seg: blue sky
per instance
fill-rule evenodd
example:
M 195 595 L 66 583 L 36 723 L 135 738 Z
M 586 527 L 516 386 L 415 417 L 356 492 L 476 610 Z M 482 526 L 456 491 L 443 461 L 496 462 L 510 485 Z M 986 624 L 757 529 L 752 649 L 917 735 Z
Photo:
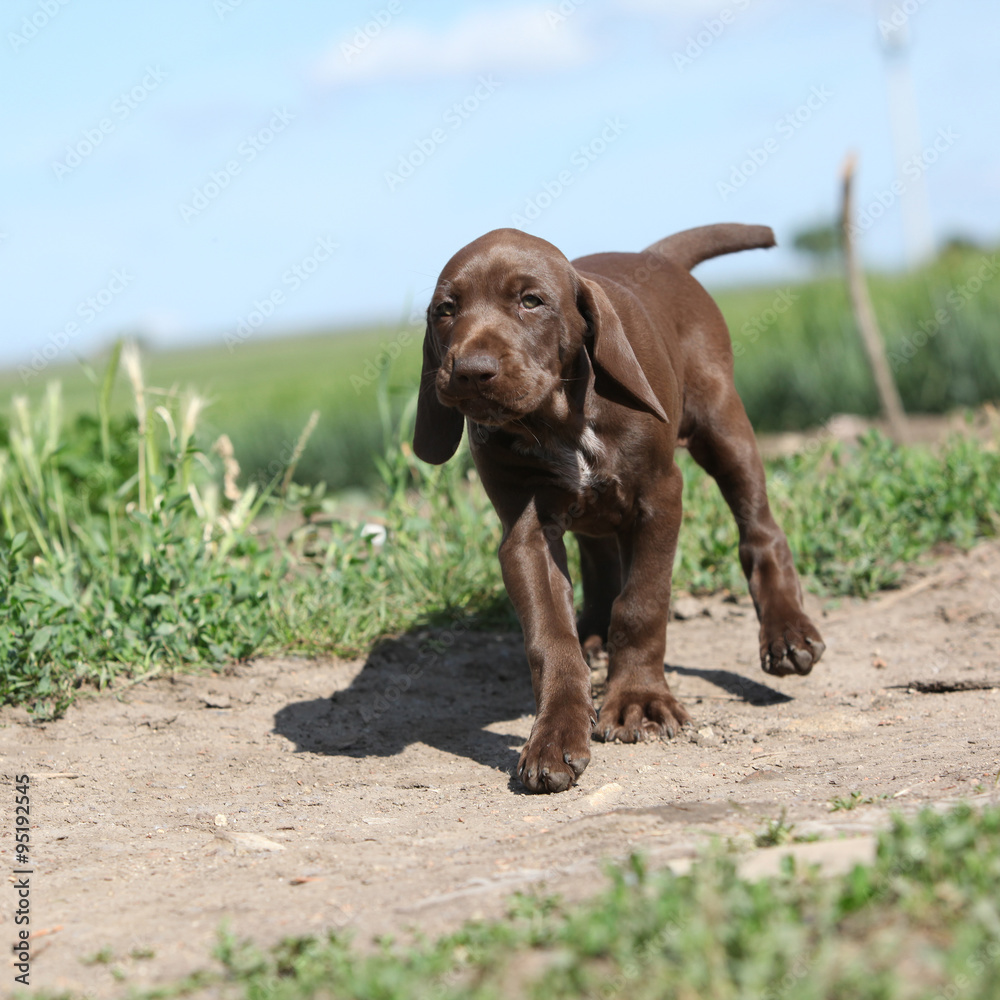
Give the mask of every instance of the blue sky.
M 1000 6 L 991 0 L 784 0 L 542 0 L 536 3 L 376 0 L 364 4 L 293 0 L 105 0 L 10 0 L 0 14 L 4 141 L 0 148 L 0 270 L 3 280 L 0 364 L 17 366 L 44 349 L 68 361 L 131 331 L 162 345 L 218 341 L 242 328 L 258 335 L 298 328 L 402 319 L 424 307 L 438 271 L 453 252 L 488 229 L 515 224 L 550 240 L 571 256 L 602 250 L 635 250 L 677 229 L 719 220 L 772 224 L 784 248 L 716 261 L 698 272 L 711 284 L 784 280 L 804 267 L 788 247 L 797 228 L 835 212 L 840 164 L 849 148 L 859 152 L 858 207 L 893 201 L 863 232 L 862 253 L 873 265 L 897 267 L 906 259 L 901 200 L 924 198 L 934 239 L 961 232 L 995 244 L 1000 237 L 1000 134 L 995 106 Z M 904 169 L 894 154 L 878 19 L 894 12 L 907 34 L 919 133 L 920 165 Z M 901 178 L 907 191 L 891 200 L 886 193 Z

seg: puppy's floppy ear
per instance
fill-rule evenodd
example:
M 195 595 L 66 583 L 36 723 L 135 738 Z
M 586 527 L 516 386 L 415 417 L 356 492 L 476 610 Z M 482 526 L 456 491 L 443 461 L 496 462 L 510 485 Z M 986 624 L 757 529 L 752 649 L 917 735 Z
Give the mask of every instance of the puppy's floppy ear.
M 632 408 L 649 412 L 665 423 L 669 423 L 668 417 L 648 382 L 627 338 L 620 319 L 605 291 L 598 283 L 578 274 L 577 308 L 588 323 L 588 332 L 585 339 L 592 358 L 595 375 L 595 390 L 599 395 Z
M 437 397 L 435 386 L 435 378 L 441 363 L 440 351 L 428 317 L 423 346 L 423 360 L 416 413 L 413 446 L 415 454 L 423 461 L 437 465 L 442 464 L 454 455 L 462 436 L 464 419 L 457 409 L 444 406 Z

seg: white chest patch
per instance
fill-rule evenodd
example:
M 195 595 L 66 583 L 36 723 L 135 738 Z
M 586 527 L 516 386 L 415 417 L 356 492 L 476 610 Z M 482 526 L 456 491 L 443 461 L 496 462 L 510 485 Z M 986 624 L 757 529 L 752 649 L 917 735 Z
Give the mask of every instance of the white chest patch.
M 596 472 L 595 465 L 604 453 L 603 447 L 592 428 L 587 427 L 575 442 L 559 440 L 547 441 L 543 444 L 518 440 L 511 446 L 519 453 L 541 459 L 566 489 L 577 492 L 591 488 L 595 484 Z

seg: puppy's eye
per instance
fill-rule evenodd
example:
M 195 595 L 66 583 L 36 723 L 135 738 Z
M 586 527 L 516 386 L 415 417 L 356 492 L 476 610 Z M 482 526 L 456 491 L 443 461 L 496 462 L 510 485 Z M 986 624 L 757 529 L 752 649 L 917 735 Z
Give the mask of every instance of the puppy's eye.
M 536 295 L 531 294 L 527 294 L 521 297 L 521 304 L 528 309 L 535 309 L 543 304 L 541 298 Z
M 446 317 L 453 316 L 456 311 L 455 303 L 451 301 L 444 301 L 437 306 L 434 310 L 434 315 L 437 317 Z

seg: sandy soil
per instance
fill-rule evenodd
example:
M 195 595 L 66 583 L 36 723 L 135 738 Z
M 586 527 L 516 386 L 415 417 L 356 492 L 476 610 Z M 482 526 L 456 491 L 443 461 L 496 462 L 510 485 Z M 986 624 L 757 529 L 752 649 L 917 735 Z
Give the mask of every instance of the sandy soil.
M 635 746 L 594 744 L 592 761 L 579 786 L 559 796 L 528 796 L 510 777 L 532 721 L 532 695 L 519 635 L 436 631 L 386 641 L 356 662 L 261 661 L 221 674 L 159 679 L 80 700 L 61 721 L 32 726 L 22 710 L 0 711 L 0 772 L 30 774 L 34 873 L 31 880 L 32 988 L 76 989 L 98 997 L 117 996 L 206 966 L 220 922 L 265 945 L 285 936 L 351 927 L 360 943 L 376 934 L 447 931 L 470 917 L 499 916 L 512 891 L 537 888 L 576 899 L 599 888 L 603 861 L 640 849 L 657 865 L 683 865 L 714 835 L 744 840 L 784 810 L 801 832 L 817 831 L 835 841 L 801 848 L 816 859 L 864 855 L 890 810 L 965 799 L 995 801 L 1000 754 L 1000 545 L 989 543 L 965 555 L 943 556 L 912 574 L 907 587 L 869 602 L 813 607 L 829 648 L 809 679 L 770 679 L 758 669 L 754 612 L 746 601 L 677 602 L 685 618 L 669 625 L 668 679 L 696 720 L 695 728 L 673 741 Z M 13 869 L 13 787 L 1 792 L 3 865 Z M 831 800 L 857 790 L 876 801 L 849 811 L 830 812 Z M 4 941 L 12 935 L 13 885 L 0 906 Z M 766 870 L 769 853 L 749 859 L 748 870 Z M 108 961 L 86 962 L 104 949 Z

